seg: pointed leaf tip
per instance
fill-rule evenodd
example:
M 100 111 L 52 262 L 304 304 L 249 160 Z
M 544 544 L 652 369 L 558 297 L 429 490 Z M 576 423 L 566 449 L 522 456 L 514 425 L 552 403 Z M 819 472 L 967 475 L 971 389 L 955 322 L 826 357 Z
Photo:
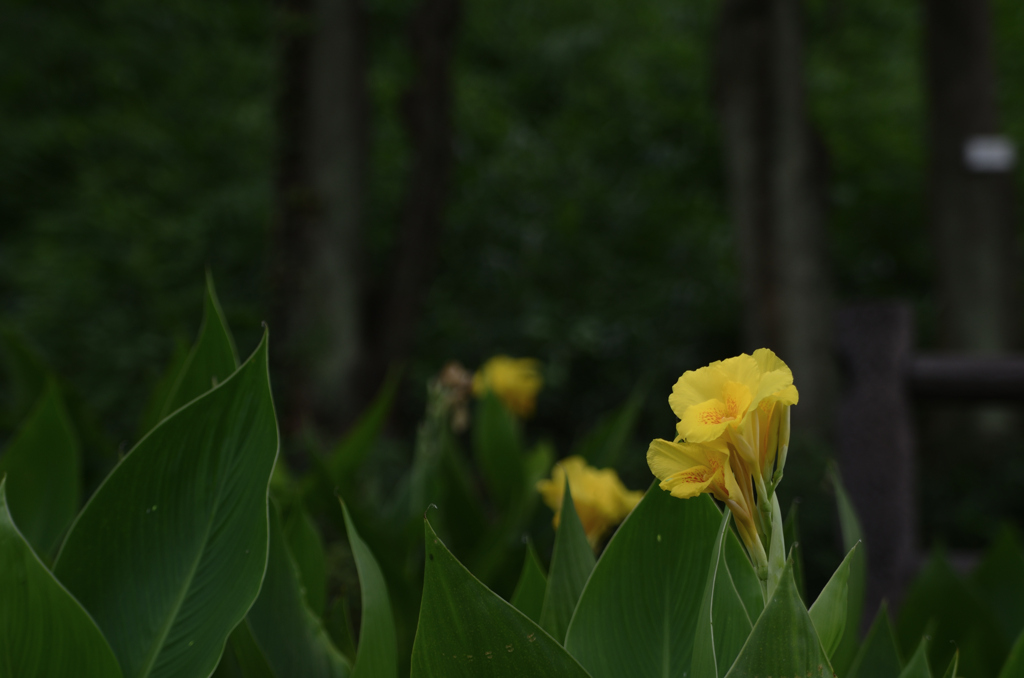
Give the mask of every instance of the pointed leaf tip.
M 429 522 L 425 520 L 424 531 L 426 558 L 423 593 L 412 658 L 411 677 L 475 678 L 484 674 L 498 678 L 517 678 L 521 676 L 558 676 L 562 678 L 589 678 L 575 659 L 550 636 L 526 616 L 488 589 L 455 558 L 434 532 Z

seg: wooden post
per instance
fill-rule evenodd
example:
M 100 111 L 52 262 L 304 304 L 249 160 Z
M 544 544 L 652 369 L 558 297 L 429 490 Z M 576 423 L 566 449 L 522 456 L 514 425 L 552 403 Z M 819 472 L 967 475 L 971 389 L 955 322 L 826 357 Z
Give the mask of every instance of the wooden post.
M 894 302 L 875 302 L 845 308 L 838 315 L 837 339 L 847 382 L 839 407 L 837 425 L 838 458 L 843 480 L 860 517 L 864 531 L 869 565 L 864 619 L 871 621 L 882 598 L 897 606 L 916 564 L 917 537 L 916 467 L 907 383 L 913 337 L 911 309 L 905 304 Z

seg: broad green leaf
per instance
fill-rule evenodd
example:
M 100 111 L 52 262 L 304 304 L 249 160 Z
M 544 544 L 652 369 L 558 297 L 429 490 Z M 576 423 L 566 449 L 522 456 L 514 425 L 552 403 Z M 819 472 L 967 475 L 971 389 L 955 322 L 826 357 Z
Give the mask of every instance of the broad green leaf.
M 253 637 L 277 678 L 343 678 L 349 675 L 349 664 L 332 644 L 321 622 L 305 603 L 298 568 L 289 550 L 276 504 L 272 502 L 270 512 L 270 542 L 265 577 L 258 597 L 246 618 Z
M 536 482 L 547 475 L 554 461 L 554 450 L 550 444 L 542 441 L 525 456 L 524 471 L 526 475 L 525 491 L 500 513 L 498 524 L 485 530 L 483 538 L 479 536 L 482 528 L 478 528 L 475 539 L 476 547 L 471 549 L 470 556 L 466 559 L 469 567 L 481 581 L 487 582 L 493 580 L 495 573 L 503 567 L 507 567 L 512 553 L 518 553 L 521 543 L 520 539 L 535 508 L 540 500 L 539 493 L 535 491 Z M 456 523 L 470 522 L 463 515 Z
M 970 580 L 980 597 L 990 608 L 1007 641 L 1012 642 L 1024 628 L 1024 553 L 1016 531 L 1009 526 L 1003 526 L 995 540 L 971 575 Z
M 6 371 L 4 407 L 0 411 L 0 415 L 7 426 L 13 427 L 18 425 L 27 418 L 40 397 L 51 374 L 44 360 L 21 334 L 8 328 L 1 328 L 0 333 L 0 356 Z
M 787 566 L 787 557 L 785 548 L 784 529 L 777 493 L 772 495 L 771 506 L 771 514 L 772 530 L 768 555 L 768 567 L 767 598 L 771 598 L 780 581 Z
M 514 606 L 533 621 L 539 621 L 543 604 L 547 582 L 547 578 L 531 543 L 528 541 L 526 550 L 523 568 L 510 602 Z
M 393 367 L 388 373 L 382 385 L 370 405 L 347 434 L 332 450 L 325 461 L 325 465 L 333 483 L 344 486 L 351 482 L 355 472 L 362 464 L 377 442 L 392 406 L 401 379 L 401 370 Z
M 840 645 L 832 656 L 833 666 L 840 677 L 845 675 L 860 646 L 860 630 L 865 598 L 867 569 L 867 546 L 863 540 L 863 532 L 855 509 L 844 488 L 837 468 L 833 466 L 830 473 L 836 496 L 836 501 L 844 550 L 848 552 L 857 544 L 861 544 L 850 564 L 850 571 L 848 579 L 848 597 L 847 622 Z
M 903 669 L 903 665 L 889 618 L 887 604 L 883 600 L 876 617 L 865 639 L 844 678 L 898 678 Z
M 265 569 L 268 540 L 267 486 L 279 447 L 267 366 L 266 335 L 248 361 L 226 381 L 167 418 L 137 444 L 111 473 L 82 510 L 64 542 L 54 568 L 55 575 L 91 614 L 112 646 L 126 677 L 209 675 L 216 666 L 226 640 L 256 598 Z
M 0 428 L 13 429 L 24 423 L 46 389 L 48 381 L 55 380 L 59 386 L 69 419 L 79 444 L 81 458 L 83 495 L 90 495 L 119 460 L 118 446 L 111 438 L 92 410 L 92 400 L 83 397 L 65 382 L 56 379 L 37 350 L 21 334 L 0 328 L 0 358 L 7 369 L 7 380 L 0 394 L 7 397 L 0 404 Z
M 118 678 L 122 675 L 115 656 L 103 635 L 85 610 L 45 567 L 19 532 L 10 514 L 7 500 L 5 479 L 0 479 L 0 589 L 3 593 L 0 597 L 0 678 L 19 678 L 23 676 L 75 676 L 79 678 Z
M 830 659 L 838 648 L 843 636 L 848 619 L 849 578 L 851 563 L 860 544 L 854 546 L 844 559 L 809 610 L 809 614 L 823 648 Z
M 800 539 L 798 511 L 799 503 L 794 499 L 784 521 L 784 537 L 789 549 L 789 555 L 793 558 L 794 576 L 801 599 L 807 602 L 806 586 L 804 573 L 803 550 Z
M 570 456 L 577 455 L 584 457 L 590 465 L 600 468 L 613 467 L 617 465 L 632 433 L 646 396 L 646 388 L 638 386 L 621 407 L 604 415 L 592 429 L 578 442 L 573 446 Z
M 49 560 L 60 537 L 73 519 L 79 508 L 81 469 L 79 445 L 57 386 L 51 379 L 31 414 L 0 457 L 0 477 L 8 477 L 8 500 L 11 513 L 21 533 L 44 560 Z
M 233 373 L 237 366 L 238 360 L 234 342 L 215 293 L 212 277 L 208 272 L 203 315 L 198 336 L 176 378 L 160 411 L 159 420 L 163 418 L 225 380 Z
M 732 580 L 724 555 L 725 538 L 731 513 L 728 509 L 723 514 L 720 528 L 713 548 L 696 630 L 690 675 L 712 678 L 725 675 L 738 655 L 752 628 L 752 624 Z
M 896 625 L 896 636 L 905 655 L 914 649 L 923 634 L 929 632 L 933 640 L 928 651 L 929 664 L 934 667 L 947 666 L 957 646 L 962 652 L 960 670 L 967 676 L 996 676 L 1010 648 L 991 611 L 951 567 L 942 553 L 935 551 L 909 588 L 901 606 Z
M 488 392 L 478 402 L 475 412 L 472 432 L 474 457 L 492 497 L 499 506 L 505 507 L 524 491 L 525 480 L 524 458 L 525 452 L 520 425 L 514 414 L 510 412 L 495 394 Z
M 954 655 L 946 671 L 943 675 L 943 678 L 956 678 L 958 672 L 959 656 L 959 651 L 957 650 Z
M 479 483 L 467 458 L 454 439 L 448 435 L 437 472 L 443 481 L 437 502 L 451 519 L 445 522 L 444 527 L 438 526 L 453 549 L 466 553 L 490 547 L 494 550 L 500 550 L 488 536 L 497 538 L 481 500 Z M 472 571 L 486 580 L 480 571 L 474 567 Z M 501 520 L 509 516 L 509 510 L 501 514 Z M 467 561 L 476 565 L 475 560 L 468 556 Z M 517 530 L 517 535 L 522 533 L 521 525 Z
M 138 438 L 142 437 L 158 423 L 164 414 L 164 407 L 168 400 L 189 357 L 190 347 L 184 339 L 178 336 L 169 363 L 153 388 L 148 401 L 140 417 L 138 429 Z
M 928 660 L 928 638 L 922 636 L 916 650 L 899 676 L 899 678 L 932 678 L 931 672 Z
M 588 675 L 572 656 L 536 624 L 487 588 L 459 563 L 436 535 L 429 522 L 424 519 L 426 550 L 424 584 L 418 625 L 413 648 L 411 678 L 477 678 L 482 675 L 494 678 L 582 678 Z
M 551 636 L 560 642 L 564 641 L 569 624 L 581 593 L 595 565 L 595 559 L 572 500 L 571 489 L 567 478 L 560 515 L 559 527 L 556 533 L 551 562 L 539 623 Z
M 276 678 L 263 653 L 253 637 L 247 621 L 243 620 L 231 633 L 219 664 L 212 678 Z
M 283 519 L 284 531 L 288 545 L 299 571 L 307 605 L 318 617 L 322 617 L 326 611 L 327 591 L 327 570 L 325 550 L 320 534 L 309 515 L 297 502 L 288 510 Z
M 656 480 L 638 505 L 609 541 L 581 596 L 566 637 L 566 647 L 595 678 L 620 678 L 624 676 L 670 676 L 682 678 L 690 669 L 694 637 L 712 553 L 722 516 L 711 498 L 705 495 L 691 499 L 679 499 L 660 489 Z M 731 548 L 726 546 L 727 561 L 735 581 L 744 581 L 747 575 L 754 577 L 758 598 L 762 595 L 756 577 L 745 557 L 729 559 Z M 730 543 L 737 540 L 730 529 L 726 534 Z
M 371 552 L 356 530 L 346 507 L 342 504 L 347 534 L 359 577 L 362 614 L 357 652 L 352 671 L 353 678 L 383 678 L 396 677 L 398 672 L 395 627 L 387 588 L 383 574 Z
M 727 532 L 725 551 L 725 559 L 734 583 L 747 612 L 748 617 L 752 622 L 759 617 L 764 608 L 765 601 L 760 582 L 744 548 L 733 530 Z
M 814 678 L 832 677 L 832 668 L 822 648 L 809 615 L 798 594 L 790 560 L 773 595 L 769 600 L 763 613 L 756 623 L 737 659 L 728 673 L 726 678 L 751 678 L 768 676 L 803 676 L 810 675 Z
M 1007 660 L 999 674 L 998 678 L 1018 678 L 1024 675 L 1024 631 L 1022 631 L 1015 641 Z

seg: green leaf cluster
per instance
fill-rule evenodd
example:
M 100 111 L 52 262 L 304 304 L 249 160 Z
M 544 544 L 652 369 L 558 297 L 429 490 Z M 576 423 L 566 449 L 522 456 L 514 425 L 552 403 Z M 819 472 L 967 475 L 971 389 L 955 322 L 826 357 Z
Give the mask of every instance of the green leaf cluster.
M 389 595 L 379 566 L 346 513 L 347 535 L 360 585 L 362 618 L 360 640 L 348 658 L 335 645 L 324 623 L 326 564 L 319 532 L 301 505 L 289 506 L 285 515 L 268 493 L 280 446 L 269 377 L 267 333 L 242 365 L 209 279 L 199 337 L 183 359 L 175 362 L 151 399 L 140 441 L 120 459 L 82 506 L 83 473 L 78 432 L 56 379 L 46 378 L 37 402 L 0 455 L 0 629 L 0 676 L 180 677 L 185 676 L 286 677 L 397 676 L 396 642 Z
M 909 590 L 894 625 L 884 603 L 863 640 L 859 634 L 864 606 L 866 550 L 859 521 L 836 473 L 832 474 L 845 557 L 813 603 L 805 591 L 796 510 L 784 517 L 776 494 L 764 514 L 771 523 L 767 570 L 759 577 L 731 525 L 732 516 L 707 495 L 678 500 L 654 483 L 603 548 L 589 543 L 568 478 L 545 569 L 547 514 L 539 510 L 536 483 L 549 472 L 556 454 L 548 443 L 528 444 L 521 422 L 494 395 L 479 400 L 468 436 L 452 432 L 453 399 L 434 381 L 408 469 L 387 492 L 371 482 L 397 458 L 381 431 L 400 382 L 395 370 L 373 404 L 342 441 L 325 451 L 312 444 L 309 469 L 298 475 L 282 463 L 269 374 L 267 333 L 242 364 L 209 278 L 200 329 L 194 344 L 175 359 L 147 406 L 139 440 L 91 491 L 86 481 L 82 422 L 57 379 L 29 361 L 23 370 L 36 399 L 0 455 L 0 676 L 26 675 L 123 677 L 316 678 L 448 678 L 462 676 L 632 676 L 909 678 L 1010 677 L 1024 673 L 1024 550 L 1014 532 L 1006 529 L 970 577 L 961 577 L 937 551 Z M 603 419 L 573 450 L 592 461 L 613 463 L 628 438 L 643 398 L 638 390 L 624 407 Z

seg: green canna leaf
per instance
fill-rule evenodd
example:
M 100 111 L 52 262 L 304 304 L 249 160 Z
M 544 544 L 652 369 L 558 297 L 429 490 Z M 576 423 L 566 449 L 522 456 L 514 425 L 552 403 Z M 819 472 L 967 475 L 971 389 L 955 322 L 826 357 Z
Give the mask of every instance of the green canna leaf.
M 138 438 L 142 437 L 162 419 L 164 414 L 164 407 L 168 400 L 189 357 L 191 348 L 186 340 L 179 336 L 176 339 L 172 354 L 168 364 L 156 383 L 153 387 L 148 400 L 139 419 L 138 430 Z
M 809 674 L 813 678 L 830 678 L 833 674 L 831 665 L 820 643 L 809 615 L 799 596 L 793 575 L 792 561 L 788 561 L 774 594 L 769 600 L 762 615 L 756 622 L 753 629 L 735 662 L 727 674 L 727 678 L 753 678 L 767 676 L 805 676 Z
M 861 544 L 850 563 L 850 571 L 848 579 L 848 594 L 847 620 L 840 644 L 832 656 L 833 666 L 840 677 L 845 675 L 858 650 L 860 643 L 860 633 L 861 621 L 864 611 L 867 569 L 867 546 L 864 541 L 862 528 L 855 509 L 844 488 L 837 468 L 833 466 L 830 473 L 836 496 L 836 501 L 844 550 L 848 552 L 857 544 Z
M 217 668 L 211 678 L 276 678 L 261 650 L 253 637 L 247 621 L 244 620 L 238 624 L 229 637 L 223 654 Z
M 949 664 L 946 671 L 943 675 L 943 678 L 956 678 L 958 672 L 959 658 L 959 651 L 957 650 L 954 654 L 952 659 Z
M 595 558 L 573 503 L 568 478 L 561 509 L 559 527 L 556 533 L 551 562 L 539 623 L 556 640 L 563 642 L 571 619 L 582 591 L 595 565 Z
M 1016 640 L 1006 661 L 999 674 L 998 678 L 1015 678 L 1024 675 L 1024 631 L 1022 631 Z
M 700 609 L 693 648 L 693 657 L 689 675 L 716 678 L 726 674 L 738 655 L 752 629 L 752 623 L 733 583 L 724 555 L 725 538 L 731 513 L 728 509 L 724 513 L 713 550 Z
M 760 582 L 743 547 L 733 531 L 729 529 L 725 541 L 725 559 L 735 586 L 746 609 L 748 618 L 753 622 L 758 618 L 764 609 L 765 601 Z
M 424 585 L 418 626 L 413 648 L 411 678 L 477 678 L 483 674 L 492 678 L 583 678 L 589 675 L 554 639 L 528 618 L 487 588 L 458 562 L 434 532 L 429 522 L 424 519 L 426 549 Z
M 619 678 L 623 676 L 682 676 L 690 670 L 699 612 L 722 514 L 708 495 L 681 500 L 662 490 L 655 481 L 637 506 L 611 538 L 582 593 L 566 637 L 566 648 L 596 678 Z M 732 530 L 725 530 L 725 561 L 747 610 L 758 608 L 743 592 L 762 598 L 760 583 Z
M 285 513 L 283 519 L 283 527 L 286 540 L 299 571 L 307 605 L 319 618 L 326 614 L 327 590 L 327 566 L 324 546 L 319 532 L 309 515 L 299 503 L 295 502 Z
M 0 457 L 0 477 L 8 476 L 8 500 L 11 513 L 21 533 L 43 559 L 49 561 L 58 541 L 79 509 L 81 474 L 81 466 L 79 445 L 58 388 L 53 380 L 49 380 L 45 389 L 27 420 Z
M 520 423 L 495 394 L 488 392 L 479 400 L 475 411 L 472 432 L 474 457 L 491 495 L 500 507 L 506 507 L 519 497 L 524 491 L 526 476 L 524 465 L 526 453 Z
M 902 650 L 908 654 L 918 643 L 923 634 L 931 635 L 933 641 L 928 650 L 929 664 L 934 667 L 947 666 L 957 646 L 961 651 L 960 670 L 967 676 L 996 676 L 1009 650 L 1009 643 L 1001 631 L 991 609 L 980 599 L 975 591 L 954 571 L 942 552 L 935 550 L 907 591 L 896 620 L 896 634 Z
M 842 639 L 848 619 L 848 605 L 849 589 L 848 582 L 852 560 L 855 558 L 859 547 L 859 542 L 849 552 L 821 592 L 808 612 L 826 654 L 831 658 L 838 648 Z
M 347 533 L 359 576 L 362 614 L 357 652 L 352 671 L 352 678 L 395 678 L 398 674 L 396 635 L 394 622 L 386 583 L 382 572 L 371 552 L 356 530 L 346 507 L 342 504 Z
M 351 483 L 355 473 L 363 463 L 378 441 L 392 406 L 398 386 L 401 381 L 401 370 L 393 367 L 388 373 L 383 384 L 378 391 L 370 405 L 360 416 L 356 423 L 330 452 L 323 462 L 328 474 L 334 484 L 343 487 Z
M 971 573 L 970 582 L 980 598 L 993 613 L 996 622 L 999 626 L 1007 643 L 1011 643 L 1024 628 L 1024 579 L 1021 575 L 1024 570 L 1024 552 L 1017 532 L 1011 526 L 1004 526 L 999 532 L 991 547 L 987 550 L 981 562 Z
M 204 299 L 204 312 L 197 339 L 180 369 L 153 425 L 180 407 L 206 392 L 229 377 L 237 369 L 238 361 L 235 345 L 215 291 L 212 277 L 207 271 L 207 284 Z
M 126 677 L 209 675 L 215 669 L 227 638 L 258 595 L 265 567 L 268 542 L 267 488 L 279 447 L 267 365 L 267 335 L 246 363 L 227 380 L 165 419 L 120 462 L 82 510 L 64 542 L 54 568 L 55 575 L 91 614 L 112 646 Z
M 514 606 L 533 621 L 539 621 L 547 585 L 547 578 L 540 563 L 532 544 L 528 542 L 522 571 L 510 602 Z
M 928 637 L 922 637 L 915 652 L 899 676 L 899 678 L 932 678 L 931 672 L 928 660 Z
M 300 573 L 289 549 L 277 506 L 272 501 L 270 512 L 270 539 L 266 573 L 259 596 L 248 613 L 246 621 L 254 639 L 277 678 L 344 678 L 350 674 L 348 662 L 332 644 L 321 622 L 305 602 Z
M 803 556 L 803 548 L 800 542 L 798 500 L 793 500 L 784 522 L 784 537 L 789 549 L 789 555 L 793 558 L 794 566 L 794 576 L 801 599 L 807 601 Z
M 863 643 L 844 678 L 898 678 L 904 667 L 889 618 L 886 601 L 883 601 L 876 617 Z
M 115 656 L 100 630 L 79 603 L 53 576 L 35 554 L 14 523 L 8 507 L 5 479 L 0 479 L 0 591 L 4 591 L 0 598 L 0 677 L 43 676 L 87 678 L 119 678 L 122 674 Z

